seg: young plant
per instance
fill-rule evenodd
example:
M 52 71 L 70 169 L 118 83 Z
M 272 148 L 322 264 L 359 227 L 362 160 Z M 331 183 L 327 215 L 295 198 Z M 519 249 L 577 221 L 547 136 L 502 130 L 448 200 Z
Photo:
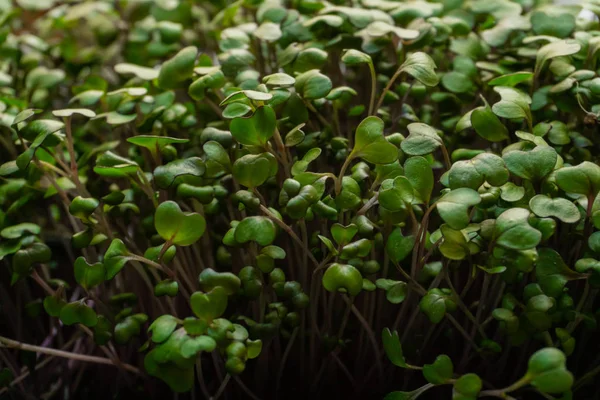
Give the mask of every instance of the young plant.
M 359 399 L 594 398 L 600 369 L 598 334 L 600 271 L 600 177 L 598 131 L 600 99 L 598 6 L 593 3 L 559 6 L 540 1 L 314 1 L 302 0 L 55 2 L 18 0 L 0 4 L 0 169 L 0 398 L 246 398 L 259 399 L 326 397 Z M 595 17 L 579 18 L 581 10 Z

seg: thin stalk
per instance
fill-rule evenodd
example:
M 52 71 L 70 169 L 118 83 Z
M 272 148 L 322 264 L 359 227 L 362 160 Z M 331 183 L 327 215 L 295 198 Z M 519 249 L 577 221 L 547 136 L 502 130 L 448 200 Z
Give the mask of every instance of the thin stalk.
M 196 363 L 196 376 L 200 386 L 200 388 L 205 398 L 210 398 L 210 393 L 209 393 L 204 380 L 201 361 L 201 357 L 198 357 Z
M 352 309 L 353 304 L 353 298 L 350 298 L 348 302 L 344 296 L 344 299 L 347 303 L 347 308 L 344 314 L 341 325 L 340 326 L 337 335 L 338 340 L 341 341 L 344 332 L 348 322 L 350 313 Z
M 276 379 L 275 397 L 277 398 L 279 392 L 281 380 L 287 359 L 291 350 L 298 333 L 298 328 L 296 327 L 293 332 L 289 340 L 285 350 L 281 359 L 280 365 L 278 370 L 277 381 Z
M 594 368 L 585 374 L 575 382 L 574 386 L 574 391 L 577 390 L 586 383 L 586 381 L 595 376 L 599 374 L 600 374 L 600 365 L 599 365 Z
M 73 141 L 71 122 L 72 117 L 70 116 L 65 118 L 65 129 L 67 140 L 67 148 L 69 153 L 71 174 L 74 183 L 78 190 L 82 194 L 86 192 L 84 188 L 79 179 L 78 170 L 74 148 L 74 139 Z
M 283 165 L 286 178 L 289 178 L 290 176 L 289 166 L 290 162 L 287 151 L 280 134 L 279 130 L 276 128 L 273 135 L 277 150 L 281 155 L 281 160 Z
M 234 376 L 234 379 L 236 382 L 244 392 L 245 394 L 254 400 L 260 400 L 260 398 L 253 393 L 242 381 L 238 376 Z
M 402 66 L 400 66 L 396 71 L 389 81 L 387 85 L 385 87 L 381 95 L 380 96 L 374 111 L 376 113 L 383 103 L 386 94 L 390 89 L 396 80 L 400 75 L 403 71 Z
M 441 148 L 443 156 L 446 169 L 447 170 L 451 169 L 452 163 L 446 147 L 443 143 L 441 147 Z
M 487 390 L 480 392 L 479 397 L 492 396 L 504 398 L 508 398 L 506 396 L 507 393 L 517 390 L 522 387 L 530 383 L 532 378 L 527 374 L 509 386 L 505 387 L 506 388 L 491 390 Z
M 357 215 L 363 215 L 372 207 L 376 204 L 378 200 L 379 192 L 376 192 L 369 200 L 357 213 Z
M 330 126 L 330 123 L 320 114 L 310 102 L 311 101 L 305 101 L 305 104 L 310 111 L 314 113 L 319 121 L 326 127 L 332 128 Z
M 335 192 L 338 196 L 341 191 L 342 184 L 342 180 L 344 176 L 346 170 L 350 164 L 354 157 L 353 157 L 351 153 L 346 159 L 344 163 L 341 168 L 340 172 L 335 182 Z
M 356 307 L 352 303 L 351 299 L 344 295 L 343 294 L 343 299 L 351 306 L 351 310 L 365 330 L 372 344 L 375 355 L 376 363 L 378 369 L 379 369 L 381 379 L 383 376 L 383 366 L 381 362 L 381 354 L 379 350 L 379 346 L 376 338 L 374 333 L 369 324 Z
M 371 60 L 368 64 L 370 72 L 371 78 L 371 91 L 370 102 L 369 106 L 368 115 L 373 115 L 374 111 L 374 107 L 376 94 L 376 74 L 373 62 Z
M 478 320 L 469 310 L 464 303 L 455 289 L 447 272 L 445 275 L 445 279 L 454 295 L 457 301 L 458 305 L 472 323 L 479 333 L 484 339 L 487 339 L 487 336 L 481 325 L 479 324 Z M 480 304 L 484 302 L 482 301 Z
M 11 348 L 54 356 L 64 358 L 80 361 L 108 365 L 113 366 L 117 366 L 114 362 L 107 358 L 87 355 L 75 353 L 27 344 L 4 337 L 0 336 L 0 346 L 8 348 Z M 131 365 L 123 363 L 120 363 L 123 368 L 128 371 L 138 375 L 143 375 L 143 373 L 137 368 Z
M 210 400 L 217 400 L 223 393 L 231 377 L 231 375 L 227 374 L 223 380 L 219 388 L 215 394 L 215 395 L 210 398 Z
M 309 258 L 313 262 L 316 267 L 320 264 L 315 258 L 310 251 L 304 244 L 302 241 L 291 228 L 291 227 L 286 224 L 281 220 L 274 215 L 267 207 L 261 204 L 260 207 L 261 211 L 270 219 L 274 222 L 290 235 L 290 237 L 300 245 L 303 251 L 307 252 Z

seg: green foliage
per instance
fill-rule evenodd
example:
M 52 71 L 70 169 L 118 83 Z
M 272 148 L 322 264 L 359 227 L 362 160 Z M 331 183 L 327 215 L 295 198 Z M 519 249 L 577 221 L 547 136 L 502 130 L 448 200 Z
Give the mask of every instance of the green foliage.
M 596 0 L 568 6 L 539 1 L 327 1 L 216 0 L 98 1 L 70 2 L 20 0 L 0 2 L 0 238 L 2 317 L 0 395 L 9 398 L 120 396 L 171 398 L 175 392 L 202 398 L 319 398 L 334 392 L 340 398 L 414 399 L 431 394 L 431 398 L 594 398 L 598 368 L 598 289 L 600 285 L 600 69 L 600 7 Z

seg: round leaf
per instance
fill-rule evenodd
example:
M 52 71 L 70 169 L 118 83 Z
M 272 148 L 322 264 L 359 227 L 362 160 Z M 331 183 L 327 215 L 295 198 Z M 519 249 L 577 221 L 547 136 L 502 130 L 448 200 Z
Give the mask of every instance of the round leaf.
M 206 225 L 205 219 L 202 215 L 195 213 L 186 213 L 182 212 L 178 204 L 173 201 L 167 201 L 160 204 L 157 208 L 155 214 L 155 227 L 160 236 L 164 239 L 180 246 L 187 246 L 193 244 L 201 237 L 204 232 Z

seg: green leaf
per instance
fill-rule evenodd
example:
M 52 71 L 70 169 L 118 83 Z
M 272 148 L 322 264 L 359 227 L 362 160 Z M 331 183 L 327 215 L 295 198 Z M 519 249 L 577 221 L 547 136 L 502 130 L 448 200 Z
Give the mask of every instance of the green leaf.
M 111 151 L 107 151 L 97 158 L 94 170 L 95 173 L 101 176 L 115 178 L 128 177 L 137 173 L 139 169 L 139 165 L 133 161 L 123 157 L 119 156 Z
M 398 263 L 404 259 L 410 254 L 413 249 L 415 242 L 415 235 L 403 236 L 401 228 L 395 228 L 390 234 L 387 241 L 385 250 L 392 261 Z
M 333 27 L 337 27 L 341 26 L 344 22 L 343 18 L 337 15 L 318 15 L 303 22 L 304 27 L 311 27 L 318 24 L 325 24 Z
M 384 350 L 389 360 L 395 365 L 399 367 L 406 368 L 407 364 L 404 357 L 402 348 L 399 337 L 397 331 L 391 332 L 389 328 L 385 328 L 382 332 L 382 339 Z
M 218 89 L 224 86 L 226 82 L 226 78 L 221 70 L 215 70 L 210 73 L 203 76 L 197 79 L 189 86 L 188 93 L 194 100 L 200 101 L 205 98 L 207 89 Z
M 95 112 L 91 110 L 81 108 L 83 109 L 64 109 L 56 110 L 52 111 L 52 114 L 57 117 L 61 117 L 65 118 L 70 117 L 76 114 L 86 116 L 84 117 L 92 118 L 96 116 Z
M 443 319 L 447 312 L 453 312 L 456 308 L 456 304 L 452 298 L 452 292 L 448 289 L 440 289 L 436 288 L 431 290 L 420 300 L 419 306 L 422 312 L 424 312 L 432 323 L 437 324 Z
M 106 271 L 106 279 L 112 279 L 122 270 L 125 265 L 129 260 L 129 253 L 125 245 L 121 239 L 114 239 L 111 243 L 109 247 L 105 252 L 103 261 Z
M 179 51 L 175 56 L 163 63 L 159 72 L 157 79 L 157 84 L 159 88 L 167 90 L 177 88 L 186 80 L 192 76 L 195 62 L 198 54 L 198 49 L 194 46 L 189 46 Z
M 541 232 L 531 226 L 528 221 L 530 214 L 529 210 L 522 208 L 513 208 L 505 211 L 496 219 L 494 236 L 497 244 L 508 249 L 519 250 L 526 250 L 534 247 L 538 245 L 542 238 Z
M 299 175 L 307 170 L 309 164 L 318 158 L 322 152 L 322 148 L 313 148 L 306 152 L 302 159 L 297 161 L 292 165 L 291 172 L 293 176 Z
M 536 76 L 538 76 L 547 61 L 554 58 L 572 55 L 579 52 L 581 48 L 581 45 L 574 41 L 562 40 L 560 41 L 552 42 L 545 45 L 538 50 L 536 57 L 535 69 L 534 70 Z
M 547 135 L 549 140 L 552 144 L 559 145 L 564 145 L 569 144 L 571 140 L 569 136 L 569 129 L 566 124 L 560 121 L 553 121 L 548 123 L 544 122 L 538 124 L 534 127 L 533 132 L 534 135 L 543 137 Z
M 128 142 L 137 146 L 146 148 L 154 154 L 163 149 L 168 145 L 177 144 L 181 144 L 188 143 L 189 139 L 176 138 L 172 137 L 163 136 L 147 135 L 138 135 L 127 139 L 127 143 Z
M 292 147 L 301 144 L 304 140 L 306 136 L 302 129 L 305 125 L 305 123 L 301 123 L 288 132 L 285 137 L 284 142 L 286 147 Z
M 191 295 L 190 300 L 190 307 L 196 316 L 209 322 L 221 316 L 227 308 L 228 298 L 224 288 L 219 286 L 214 288 L 209 293 L 196 292 Z
M 31 161 L 34 157 L 37 149 L 44 145 L 51 147 L 57 144 L 58 142 L 51 129 L 46 129 L 33 140 L 28 149 L 16 158 L 16 163 L 17 167 L 21 170 L 25 170 L 28 166 Z M 24 129 L 23 132 L 28 132 L 28 130 Z
M 331 232 L 332 236 L 335 241 L 340 247 L 345 245 L 351 242 L 354 237 L 358 232 L 358 228 L 356 224 L 349 224 L 348 226 L 344 226 L 338 223 L 334 223 L 331 228 Z
M 43 305 L 45 310 L 50 316 L 55 317 L 59 317 L 62 308 L 68 303 L 60 297 L 56 295 L 51 296 L 47 296 L 44 298 Z
M 28 122 L 24 127 L 20 129 L 20 133 L 22 137 L 29 141 L 34 141 L 37 137 L 42 136 L 46 137 L 50 134 L 58 131 L 64 128 L 64 123 L 59 121 L 51 120 L 42 119 Z
M 164 381 L 175 392 L 179 393 L 186 392 L 192 389 L 195 379 L 193 363 L 186 363 L 186 359 L 181 355 L 182 339 L 172 339 L 177 336 L 177 331 L 163 344 L 160 344 L 165 347 L 156 348 L 147 354 L 144 360 L 144 366 L 149 375 L 157 377 Z M 162 361 L 158 363 L 157 359 Z
M 372 64 L 372 57 L 367 54 L 357 50 L 353 49 L 347 49 L 341 57 L 341 61 L 345 64 L 350 66 L 354 66 L 362 64 Z
M 588 241 L 588 245 L 590 249 L 591 250 L 597 253 L 600 253 L 600 232 L 594 232 L 589 236 Z
M 99 114 L 92 119 L 100 119 L 104 118 L 108 124 L 113 125 L 123 125 L 133 121 L 137 118 L 136 114 L 123 115 L 115 111 Z
M 549 146 L 538 146 L 530 151 L 513 150 L 503 154 L 503 158 L 509 171 L 516 176 L 526 179 L 535 181 L 540 180 L 552 172 L 557 162 L 558 156 L 555 150 Z
M 398 149 L 383 137 L 384 123 L 379 117 L 371 116 L 364 119 L 358 126 L 356 130 L 354 147 L 349 157 L 358 157 L 368 162 L 375 164 L 388 164 L 397 160 L 398 156 Z
M 52 254 L 50 249 L 45 243 L 35 242 L 28 247 L 22 248 L 15 253 L 12 259 L 12 265 L 13 273 L 21 277 L 23 277 L 28 274 L 31 267 L 37 263 L 44 263 L 50 261 Z
M 399 176 L 393 180 L 389 179 L 383 182 L 379 191 L 379 195 L 378 199 L 381 206 L 393 212 L 401 210 L 411 206 L 414 196 L 414 190 L 411 184 L 407 178 L 403 176 Z
M 205 335 L 201 335 L 193 338 L 189 338 L 182 344 L 181 349 L 181 355 L 186 358 L 191 358 L 195 356 L 200 352 L 212 352 L 216 348 L 217 344 L 215 340 L 209 336 Z
M 595 196 L 600 190 L 600 166 L 590 162 L 585 161 L 576 166 L 566 167 L 558 169 L 555 176 L 557 185 L 566 192 L 571 193 L 582 194 L 591 197 Z
M 361 203 L 361 192 L 359 184 L 351 177 L 345 175 L 342 179 L 342 185 L 341 192 L 336 196 L 335 201 L 338 211 L 355 210 Z
M 443 238 L 443 242 L 439 245 L 440 252 L 447 258 L 451 260 L 461 260 L 470 255 L 470 250 L 468 244 L 468 237 L 460 230 L 454 230 L 444 223 L 440 229 Z
M 22 243 L 26 240 L 13 239 L 15 240 L 11 240 L 3 241 L 0 245 L 0 260 L 4 259 L 7 255 L 13 254 L 19 250 L 22 246 Z
M 482 153 L 469 160 L 465 160 L 457 161 L 453 164 L 448 173 L 448 180 L 450 189 L 456 189 L 462 187 L 467 187 L 476 190 L 484 183 L 486 182 L 493 186 L 499 187 L 503 185 L 508 181 L 509 173 L 502 158 L 491 153 Z
M 361 274 L 353 265 L 333 263 L 328 267 L 323 276 L 322 280 L 323 286 L 327 291 L 334 292 L 340 292 L 347 293 L 351 296 L 356 296 L 362 289 L 362 281 L 363 279 Z
M 500 189 L 501 189 L 501 194 L 500 196 L 502 200 L 509 202 L 515 202 L 520 200 L 524 197 L 525 193 L 525 188 L 518 186 L 511 182 L 507 182 L 507 183 L 503 185 Z
M 16 158 L 16 164 L 19 169 L 24 170 L 27 168 L 32 159 L 33 159 L 38 148 L 45 144 L 52 147 L 60 142 L 54 134 L 54 133 L 63 128 L 64 124 L 57 121 L 49 120 L 37 120 L 27 124 L 20 132 L 22 137 L 32 142 L 29 146 L 29 148 Z
M 230 126 L 231 133 L 236 140 L 242 144 L 246 145 L 265 146 L 268 141 L 273 135 L 276 128 L 276 116 L 274 110 L 269 106 L 263 106 L 258 108 L 252 116 L 247 118 L 235 118 L 231 121 Z
M 575 223 L 579 221 L 581 217 L 579 210 L 575 204 L 564 198 L 558 197 L 553 199 L 545 195 L 535 195 L 529 202 L 530 209 L 539 217 L 555 217 L 566 223 Z
M 203 149 L 207 157 L 206 164 L 209 172 L 215 168 L 215 164 L 217 166 L 225 172 L 230 172 L 232 167 L 229 155 L 227 152 L 219 142 L 213 141 L 207 141 L 203 146 Z
M 260 154 L 248 154 L 236 160 L 233 165 L 232 170 L 233 176 L 240 184 L 249 188 L 254 188 L 261 185 L 269 178 L 277 173 L 278 165 L 274 156 L 270 153 L 262 153 Z
M 100 204 L 99 200 L 92 198 L 84 198 L 80 196 L 76 196 L 72 201 L 69 207 L 69 213 L 72 215 L 85 221 L 89 219 L 92 213 L 97 209 Z
M 0 165 L 0 176 L 7 176 L 19 171 L 20 169 L 18 165 L 17 164 L 16 160 L 12 160 Z
M 503 75 L 495 78 L 489 81 L 487 85 L 494 86 L 502 86 L 513 87 L 523 82 L 530 81 L 533 77 L 533 73 L 525 71 L 521 72 L 517 72 Z
M 231 119 L 245 117 L 251 110 L 252 112 L 252 107 L 244 103 L 232 103 L 227 105 L 222 114 L 223 118 Z
M 235 240 L 239 243 L 245 243 L 251 240 L 256 242 L 262 246 L 270 245 L 275 239 L 277 231 L 274 223 L 269 218 L 260 216 L 255 216 L 251 217 L 247 217 L 238 224 L 235 229 Z
M 406 297 L 407 291 L 407 283 L 400 281 L 396 281 L 389 279 L 379 279 L 375 282 L 377 287 L 386 291 L 386 298 L 390 303 L 395 304 L 399 304 L 403 302 Z
M 36 224 L 27 222 L 11 226 L 5 228 L 0 231 L 0 236 L 6 239 L 17 239 L 30 234 L 35 235 L 39 235 L 41 232 L 41 227 Z
M 468 225 L 470 220 L 469 213 L 469 207 L 479 204 L 481 200 L 480 196 L 475 190 L 467 188 L 459 188 L 446 193 L 436 204 L 438 212 L 442 218 L 451 228 L 459 230 L 464 228 Z
M 155 182 L 160 189 L 168 189 L 178 177 L 192 176 L 199 177 L 203 175 L 206 169 L 204 162 L 200 157 L 191 157 L 189 158 L 176 160 L 172 161 L 165 165 L 158 166 L 153 173 Z
M 416 39 L 419 35 L 418 31 L 410 29 L 406 29 L 398 27 L 394 25 L 383 20 L 376 20 L 369 24 L 364 30 L 369 36 L 376 37 L 381 37 L 386 35 L 392 33 L 399 38 L 408 40 L 412 39 Z M 354 14 L 357 15 L 366 16 L 365 10 L 356 10 L 363 12 L 359 14 Z M 355 9 L 349 9 L 354 11 Z
M 338 255 L 338 252 L 336 247 L 330 239 L 321 235 L 317 235 L 317 236 L 321 242 L 325 245 L 328 250 L 330 254 L 334 255 Z
M 228 296 L 234 294 L 240 289 L 241 285 L 240 278 L 234 274 L 229 272 L 217 272 L 211 268 L 207 268 L 200 273 L 199 278 L 200 288 L 205 291 L 209 291 L 218 286 L 223 288 Z
M 70 99 L 69 104 L 77 103 L 78 102 L 81 106 L 85 107 L 89 107 L 95 105 L 105 93 L 104 90 L 86 90 L 78 94 Z
M 415 191 L 414 202 L 417 203 L 429 204 L 430 199 L 434 185 L 434 179 L 432 167 L 428 161 L 423 157 L 418 156 L 416 157 L 412 157 L 407 160 L 404 165 L 404 173 Z
M 526 376 L 530 378 L 532 386 L 544 393 L 557 394 L 563 393 L 570 390 L 574 381 L 573 375 L 566 369 L 566 358 L 563 352 L 555 348 L 549 347 L 538 350 L 530 358 L 528 364 L 528 368 Z
M 408 55 L 406 59 L 400 68 L 404 72 L 410 75 L 426 86 L 435 86 L 439 83 L 439 79 L 435 73 L 436 65 L 432 58 L 427 54 L 423 52 L 416 52 Z
M 274 42 L 278 40 L 282 37 L 282 32 L 279 25 L 275 23 L 271 22 L 263 22 L 257 29 L 253 31 L 254 36 L 261 40 L 269 42 Z
M 99 262 L 89 265 L 84 257 L 78 257 L 75 262 L 74 267 L 74 275 L 76 282 L 82 286 L 86 291 L 104 282 L 106 273 L 104 265 Z
M 96 325 L 98 320 L 96 313 L 94 310 L 86 305 L 81 301 L 76 301 L 67 304 L 63 306 L 60 312 L 60 320 L 66 325 L 82 324 L 88 327 L 92 327 Z
M 425 364 L 423 367 L 423 375 L 428 382 L 436 385 L 440 384 L 444 384 L 448 382 L 453 376 L 454 371 L 454 367 L 452 361 L 447 355 L 443 354 L 436 357 L 436 358 L 432 364 Z
M 492 108 L 493 113 L 502 118 L 515 119 L 525 118 L 530 124 L 532 120 L 530 105 L 532 102 L 531 98 L 525 93 L 515 88 L 503 86 L 495 86 L 493 90 L 500 94 L 501 100 L 493 105 Z
M 66 74 L 63 70 L 59 69 L 49 69 L 43 66 L 38 66 L 30 71 L 27 75 L 25 81 L 25 86 L 29 89 L 48 89 L 53 87 L 57 85 L 65 79 Z
M 154 295 L 158 297 L 165 296 L 174 297 L 178 294 L 179 290 L 179 286 L 177 281 L 167 279 L 157 283 L 154 289 Z
M 471 125 L 478 135 L 491 142 L 499 142 L 508 139 L 509 136 L 507 127 L 499 120 L 487 103 L 486 106 L 477 108 L 473 110 L 470 116 Z
M 155 343 L 161 343 L 168 339 L 175 330 L 178 324 L 177 320 L 178 319 L 171 315 L 166 314 L 160 316 L 152 323 L 148 329 L 148 332 L 152 333 L 151 339 Z
M 482 382 L 478 375 L 471 373 L 463 375 L 454 382 L 453 391 L 453 400 L 473 400 L 477 398 L 479 393 L 482 388 Z
M 262 340 L 258 339 L 256 340 L 252 340 L 248 339 L 247 341 L 246 339 L 246 345 L 248 353 L 247 355 L 248 359 L 253 359 L 257 358 L 260 354 L 262 350 L 263 346 L 263 344 Z
M 300 94 L 304 99 L 309 100 L 325 98 L 332 88 L 332 83 L 329 77 L 325 76 L 316 69 L 312 69 L 299 75 L 296 78 L 295 86 L 296 92 Z
M 144 80 L 149 81 L 156 79 L 159 75 L 160 71 L 155 69 L 137 65 L 128 63 L 119 63 L 114 66 L 115 72 L 125 75 L 133 75 L 140 79 Z
M 263 77 L 262 81 L 267 85 L 271 86 L 282 87 L 293 86 L 296 81 L 293 77 L 285 73 L 274 73 Z
M 540 11 L 534 11 L 530 17 L 533 30 L 536 35 L 548 35 L 560 38 L 565 38 L 569 36 L 576 27 L 576 21 L 575 16 L 568 13 L 556 12 L 549 8 L 548 12 Z
M 33 116 L 43 111 L 39 109 L 35 109 L 29 108 L 18 113 L 15 117 L 10 126 L 14 126 L 29 119 Z
M 182 212 L 178 204 L 173 201 L 165 201 L 157 207 L 154 218 L 155 227 L 159 235 L 164 239 L 180 246 L 187 246 L 193 244 L 201 237 L 204 232 L 206 225 L 205 219 L 202 215 L 195 213 L 186 213 Z
M 442 138 L 438 135 L 435 129 L 424 123 L 410 123 L 407 127 L 409 131 L 409 136 L 401 142 L 401 147 L 404 152 L 411 155 L 424 155 L 429 154 L 436 150 L 438 147 L 443 146 Z
M 472 91 L 475 87 L 470 78 L 466 75 L 460 72 L 454 71 L 446 73 L 442 76 L 442 85 L 449 91 L 453 93 L 459 93 L 457 94 L 466 93 Z
M 554 250 L 547 248 L 538 250 L 539 258 L 537 262 L 535 271 L 537 280 L 541 288 L 548 296 L 557 297 L 562 293 L 564 287 L 568 281 L 583 278 L 580 274 L 570 269 L 564 262 L 561 256 Z

